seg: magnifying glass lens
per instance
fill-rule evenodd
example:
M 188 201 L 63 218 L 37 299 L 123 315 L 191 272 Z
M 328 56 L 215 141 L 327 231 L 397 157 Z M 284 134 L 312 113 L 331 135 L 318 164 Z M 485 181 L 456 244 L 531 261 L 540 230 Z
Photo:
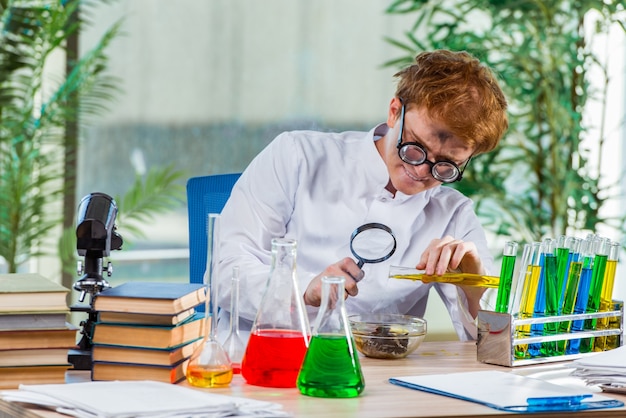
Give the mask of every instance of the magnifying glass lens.
M 369 223 L 361 226 L 354 231 L 351 238 L 350 247 L 353 254 L 359 261 L 358 266 L 362 267 L 363 263 L 378 263 L 387 260 L 395 252 L 396 246 L 396 240 L 390 228 L 385 225 L 377 223 Z

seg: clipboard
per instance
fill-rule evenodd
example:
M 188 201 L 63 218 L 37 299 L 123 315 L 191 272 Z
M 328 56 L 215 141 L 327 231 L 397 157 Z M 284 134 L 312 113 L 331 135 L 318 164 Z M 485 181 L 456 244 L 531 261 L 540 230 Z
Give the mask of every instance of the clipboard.
M 623 402 L 585 390 L 558 385 L 540 379 L 497 371 L 480 371 L 444 374 L 396 377 L 389 378 L 389 383 L 409 388 L 481 404 L 501 411 L 524 413 L 559 411 L 563 412 L 611 408 L 624 406 Z

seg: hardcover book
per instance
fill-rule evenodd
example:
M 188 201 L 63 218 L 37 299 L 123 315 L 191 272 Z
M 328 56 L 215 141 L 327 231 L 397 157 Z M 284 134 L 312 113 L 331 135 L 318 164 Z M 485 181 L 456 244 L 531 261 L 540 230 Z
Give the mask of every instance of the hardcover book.
M 0 330 L 0 350 L 19 349 L 48 348 L 75 348 L 76 346 L 78 328 L 68 323 L 64 327 L 36 330 Z
M 125 363 L 101 362 L 94 362 L 92 368 L 92 372 L 91 376 L 93 381 L 118 381 L 141 380 L 146 380 L 170 383 L 178 383 L 184 379 L 188 360 L 184 360 L 174 365 L 165 365 L 167 366 Z
M 163 365 L 172 365 L 188 358 L 192 355 L 196 348 L 201 345 L 203 339 L 200 338 L 192 342 L 170 348 L 163 349 L 139 347 L 131 347 L 111 345 L 94 345 L 92 348 L 92 357 L 94 361 L 107 362 L 122 362 L 142 364 Z
M 192 308 L 174 315 L 162 314 L 149 314 L 139 313 L 117 312 L 108 312 L 110 311 L 99 312 L 99 322 L 108 323 L 142 324 L 151 325 L 175 325 L 191 317 L 196 311 Z
M 67 310 L 67 302 L 66 297 L 70 290 L 38 274 L 32 273 L 10 273 L 8 274 L 0 274 L 0 313 L 28 312 L 41 311 L 58 311 Z
M 68 365 L 68 348 L 40 348 L 38 349 L 18 349 L 4 350 L 0 351 L 0 367 L 19 366 L 35 366 L 58 365 Z
M 94 309 L 101 312 L 108 311 L 134 313 L 175 315 L 206 302 L 207 295 L 205 285 L 198 283 L 173 283 L 151 282 L 127 282 L 118 286 L 104 290 L 94 298 Z
M 71 367 L 70 363 L 65 365 L 39 366 L 0 367 L 0 389 L 13 389 L 17 388 L 22 384 L 40 384 L 65 383 L 65 377 L 66 371 Z
M 205 336 L 205 318 L 201 313 L 197 313 L 185 321 L 173 326 L 160 326 L 140 324 L 119 324 L 103 323 L 99 322 L 95 324 L 92 340 L 93 344 L 108 345 L 116 345 L 151 348 L 166 348 L 178 346 Z
M 14 312 L 0 313 L 0 330 L 14 330 L 39 329 L 60 328 L 65 326 L 69 309 L 64 310 L 44 312 Z

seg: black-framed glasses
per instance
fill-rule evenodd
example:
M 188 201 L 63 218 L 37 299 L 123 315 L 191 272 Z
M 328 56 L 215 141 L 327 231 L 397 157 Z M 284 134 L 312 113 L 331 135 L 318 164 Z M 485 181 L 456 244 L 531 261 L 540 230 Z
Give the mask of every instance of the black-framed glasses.
M 398 154 L 403 162 L 416 166 L 426 164 L 430 166 L 432 176 L 437 180 L 444 183 L 452 183 L 461 180 L 464 172 L 472 157 L 470 156 L 461 170 L 456 163 L 449 160 L 440 160 L 433 163 L 427 159 L 427 153 L 423 146 L 416 142 L 412 142 L 402 143 L 403 130 L 404 125 L 405 106 L 403 102 L 401 110 L 400 127 L 397 143 Z

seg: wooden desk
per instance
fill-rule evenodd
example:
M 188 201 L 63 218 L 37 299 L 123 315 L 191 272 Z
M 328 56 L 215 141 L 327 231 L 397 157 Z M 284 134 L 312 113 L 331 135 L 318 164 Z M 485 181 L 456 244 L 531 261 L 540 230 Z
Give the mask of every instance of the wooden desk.
M 396 417 L 510 417 L 514 415 L 473 403 L 401 387 L 387 383 L 390 377 L 425 374 L 448 373 L 466 371 L 491 370 L 511 371 L 518 374 L 537 377 L 556 382 L 584 386 L 582 381 L 567 377 L 568 371 L 558 364 L 541 365 L 510 368 L 479 363 L 476 359 L 476 347 L 474 342 L 427 342 L 422 344 L 417 351 L 405 359 L 393 360 L 379 360 L 360 357 L 366 385 L 360 397 L 348 399 L 329 399 L 308 397 L 300 394 L 297 389 L 284 389 L 266 388 L 249 385 L 237 374 L 228 388 L 216 389 L 197 389 L 279 403 L 295 417 L 330 418 L 346 417 L 373 418 Z M 8 403 L 0 400 L 0 418 L 16 417 L 25 418 L 64 417 L 55 413 Z M 573 415 L 577 417 L 626 417 L 626 407 L 574 413 L 531 414 L 533 418 L 545 417 L 550 418 L 569 417 Z M 626 402 L 626 396 L 606 393 L 605 395 Z M 70 376 L 70 380 L 81 380 L 80 376 Z M 186 382 L 180 384 L 187 386 Z

